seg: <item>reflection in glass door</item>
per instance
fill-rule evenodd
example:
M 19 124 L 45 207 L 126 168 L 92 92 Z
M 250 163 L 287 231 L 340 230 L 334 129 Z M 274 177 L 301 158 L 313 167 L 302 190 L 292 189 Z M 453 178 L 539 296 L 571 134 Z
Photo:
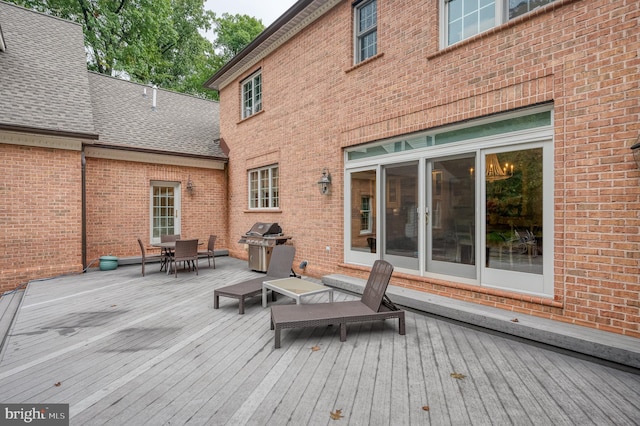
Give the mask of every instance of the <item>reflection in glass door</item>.
M 543 208 L 542 147 L 525 150 L 487 154 L 485 158 L 487 172 L 486 183 L 486 267 L 501 270 L 523 272 L 542 275 L 543 271 L 542 241 L 543 227 Z
M 353 172 L 350 175 L 350 185 L 349 222 L 346 228 L 350 230 L 349 239 L 349 249 L 347 253 L 348 260 L 356 262 L 371 262 L 369 259 L 377 253 L 377 235 L 376 222 L 377 218 L 376 185 L 376 169 Z
M 485 243 L 485 256 L 481 270 L 483 285 L 541 295 L 550 296 L 553 290 L 552 264 L 544 261 L 544 256 L 552 260 L 552 242 L 545 236 L 544 229 L 550 229 L 553 209 L 544 207 L 552 205 L 552 188 L 553 168 L 543 166 L 553 163 L 552 150 L 546 150 L 541 146 L 534 146 L 529 148 L 504 152 L 489 152 L 484 155 L 485 172 L 484 197 L 484 219 L 486 227 L 483 233 L 483 239 Z
M 430 173 L 426 174 L 431 181 L 427 186 L 428 190 L 428 213 L 429 220 L 427 230 L 427 271 L 469 278 L 475 278 L 477 274 L 476 269 L 476 226 L 475 157 L 470 157 L 442 159 L 431 160 Z
M 418 162 L 384 167 L 385 187 L 385 196 L 383 201 L 384 225 L 384 247 L 383 258 L 397 267 L 418 271 L 419 267 L 419 253 L 418 248 L 419 234 L 418 183 Z

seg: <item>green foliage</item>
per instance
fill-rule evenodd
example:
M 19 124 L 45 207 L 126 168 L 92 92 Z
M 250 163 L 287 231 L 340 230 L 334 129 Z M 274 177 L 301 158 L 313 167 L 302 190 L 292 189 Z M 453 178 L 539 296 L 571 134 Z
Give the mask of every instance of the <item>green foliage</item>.
M 204 0 L 7 0 L 15 4 L 41 12 L 80 23 L 83 27 L 88 69 L 104 74 L 119 77 L 146 84 L 155 84 L 163 88 L 211 99 L 217 99 L 217 93 L 204 88 L 202 84 L 228 60 L 245 46 L 265 28 L 260 21 L 245 15 L 227 15 L 217 18 L 213 12 L 204 10 Z M 218 38 L 214 44 L 201 34 L 212 29 L 215 23 Z
M 219 17 L 214 19 L 216 26 L 216 40 L 213 46 L 219 51 L 226 62 L 236 55 L 264 30 L 264 26 L 260 20 L 246 15 L 231 15 L 226 13 Z

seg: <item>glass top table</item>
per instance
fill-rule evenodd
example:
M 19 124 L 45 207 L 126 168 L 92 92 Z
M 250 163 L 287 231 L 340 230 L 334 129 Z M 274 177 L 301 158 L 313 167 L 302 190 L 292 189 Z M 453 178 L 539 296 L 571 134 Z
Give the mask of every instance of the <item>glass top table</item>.
M 333 288 L 318 284 L 298 278 L 292 277 L 273 280 L 264 281 L 262 287 L 262 303 L 263 307 L 267 307 L 267 290 L 269 289 L 275 292 L 292 298 L 296 300 L 296 304 L 301 304 L 301 300 L 302 296 L 307 296 L 320 293 L 327 292 L 329 293 L 329 301 L 333 303 Z

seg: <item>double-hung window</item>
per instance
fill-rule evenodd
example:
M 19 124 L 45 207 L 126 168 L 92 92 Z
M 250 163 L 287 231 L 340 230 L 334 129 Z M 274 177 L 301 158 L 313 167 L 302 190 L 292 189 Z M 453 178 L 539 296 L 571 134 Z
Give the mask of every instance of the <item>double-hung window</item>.
M 371 195 L 362 195 L 361 198 L 360 223 L 360 234 L 368 234 L 372 233 L 372 228 Z
M 262 88 L 261 71 L 258 71 L 242 82 L 241 86 L 242 88 L 242 103 L 241 107 L 242 111 L 242 119 L 246 118 L 262 110 Z
M 249 209 L 279 208 L 279 172 L 277 164 L 263 168 L 250 170 L 248 175 L 249 189 Z
M 361 62 L 377 54 L 377 0 L 370 0 L 368 1 L 362 1 L 355 5 L 355 64 Z
M 443 34 L 441 35 L 443 47 L 451 45 L 485 31 L 554 1 L 555 0 L 441 0 L 443 15 Z

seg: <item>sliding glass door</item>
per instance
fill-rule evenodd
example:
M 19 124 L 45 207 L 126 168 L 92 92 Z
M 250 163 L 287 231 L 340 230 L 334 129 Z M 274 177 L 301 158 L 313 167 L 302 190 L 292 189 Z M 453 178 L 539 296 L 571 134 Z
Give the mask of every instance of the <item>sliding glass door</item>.
M 389 260 L 400 272 L 469 285 L 485 286 L 553 298 L 553 226 L 554 220 L 553 115 L 548 106 L 515 112 L 495 117 L 487 117 L 470 122 L 350 148 L 345 152 L 346 172 L 345 194 L 349 194 L 345 209 L 345 235 L 346 261 L 370 266 L 377 259 Z
M 549 264 L 545 263 L 546 223 L 550 223 L 550 190 L 544 190 L 549 172 L 542 167 L 546 163 L 550 164 L 550 159 L 544 160 L 545 153 L 542 146 L 534 146 L 523 149 L 484 153 L 486 176 L 484 186 L 484 219 L 485 261 L 483 267 L 483 280 L 486 285 L 539 294 L 548 293 L 550 285 L 545 284 L 544 276 L 546 272 L 551 272 Z
M 453 158 L 434 159 L 427 161 L 427 206 L 426 271 L 468 278 L 476 278 L 477 274 L 476 261 L 477 257 L 476 214 L 476 186 L 475 159 L 473 155 Z
M 419 271 L 419 198 L 418 161 L 404 164 L 396 164 L 383 167 L 385 184 L 384 191 L 383 210 L 384 218 L 383 222 L 384 240 L 382 257 L 399 268 L 407 269 L 415 271 Z

